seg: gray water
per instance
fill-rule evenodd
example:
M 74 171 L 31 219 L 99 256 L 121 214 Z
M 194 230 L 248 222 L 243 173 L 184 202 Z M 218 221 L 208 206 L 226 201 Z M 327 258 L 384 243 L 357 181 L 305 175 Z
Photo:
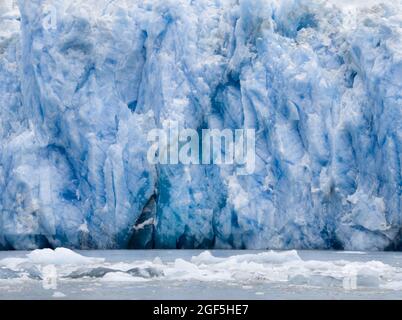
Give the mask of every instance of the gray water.
M 76 260 L 68 256 L 65 261 L 51 252 L 35 251 L 35 256 L 27 256 L 28 252 L 0 252 L 0 299 L 241 299 L 402 299 L 402 253 L 384 252 L 367 253 L 357 252 L 308 251 L 286 252 L 242 251 L 229 251 L 213 250 L 208 253 L 195 250 L 119 250 L 117 251 L 77 251 Z M 139 275 L 132 276 L 128 271 L 133 269 L 138 270 L 155 270 L 156 275 L 150 276 L 141 271 Z M 106 268 L 115 271 L 102 275 L 97 272 Z M 89 258 L 103 258 L 105 261 L 89 260 L 78 260 Z

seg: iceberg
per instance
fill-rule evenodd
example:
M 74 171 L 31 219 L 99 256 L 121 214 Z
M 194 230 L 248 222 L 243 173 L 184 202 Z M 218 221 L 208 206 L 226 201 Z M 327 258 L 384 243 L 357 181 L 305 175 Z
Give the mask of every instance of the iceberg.
M 0 3 L 0 249 L 28 249 L 65 247 L 79 249 L 178 248 L 400 250 L 402 246 L 402 94 L 402 6 L 398 1 L 270 0 L 132 0 L 18 0 L 7 0 Z M 256 129 L 256 166 L 253 175 L 236 176 L 236 166 L 150 164 L 147 160 L 149 130 L 163 127 L 165 121 L 177 121 L 184 129 Z M 360 281 L 373 282 L 370 275 Z

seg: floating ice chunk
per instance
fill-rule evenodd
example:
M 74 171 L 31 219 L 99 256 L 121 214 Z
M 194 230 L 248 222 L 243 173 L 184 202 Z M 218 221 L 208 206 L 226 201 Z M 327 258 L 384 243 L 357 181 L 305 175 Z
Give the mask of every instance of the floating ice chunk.
M 53 293 L 52 297 L 55 298 L 63 298 L 67 296 L 63 293 L 58 291 L 57 291 Z
M 213 256 L 210 251 L 203 251 L 203 252 L 198 255 L 199 256 L 194 256 L 191 258 L 191 262 L 198 264 L 205 263 L 214 263 L 221 262 L 225 260 L 225 258 L 221 258 Z
M 164 273 L 168 279 L 175 280 L 190 280 L 192 279 L 202 281 L 218 281 L 233 280 L 232 272 L 226 268 L 222 268 L 219 264 L 218 267 L 210 266 L 202 264 L 200 265 L 187 261 L 183 259 L 176 259 L 172 266 L 168 266 L 164 271 Z
M 42 284 L 43 288 L 47 290 L 53 289 L 57 289 L 57 280 L 58 276 L 56 267 L 53 265 L 47 265 L 42 268 L 42 278 L 43 276 Z
M 105 260 L 102 258 L 95 258 L 85 257 L 69 249 L 63 248 L 56 248 L 55 250 L 47 249 L 35 250 L 28 254 L 27 255 L 29 262 L 37 264 L 51 264 L 55 265 L 74 264 L 82 265 L 83 264 L 87 264 L 100 263 Z
M 163 271 L 150 267 L 135 267 L 130 269 L 126 271 L 104 267 L 95 267 L 97 268 L 85 269 L 80 269 L 73 272 L 66 276 L 66 278 L 78 279 L 86 277 L 95 278 L 103 278 L 106 274 L 110 273 L 123 272 L 135 277 L 150 278 L 160 277 L 164 275 Z
M 9 268 L 14 269 L 18 267 L 20 265 L 24 263 L 26 263 L 27 259 L 25 258 L 7 258 L 0 260 L 0 266 L 5 266 Z
M 291 276 L 289 279 L 289 283 L 297 285 L 304 285 L 318 287 L 342 287 L 342 279 L 337 278 L 333 276 L 319 275 L 314 275 L 308 276 L 302 275 L 298 274 L 300 275 Z
M 141 282 L 148 281 L 150 280 L 142 277 L 136 277 L 124 272 L 112 272 L 105 274 L 101 279 L 101 281 L 106 282 Z
M 21 277 L 20 273 L 10 269 L 6 268 L 0 268 L 0 279 L 12 279 L 19 278 Z
M 22 274 L 26 275 L 30 278 L 36 280 L 42 280 L 42 273 L 37 266 L 27 263 L 22 265 L 21 266 L 22 270 Z
M 293 262 L 302 261 L 296 250 L 291 250 L 289 251 L 283 251 L 279 252 L 273 251 L 264 252 L 256 254 L 247 254 L 235 256 L 231 257 L 230 260 L 234 260 L 238 263 L 244 262 L 251 261 L 255 263 L 266 263 L 279 264 L 289 262 Z
M 356 276 L 357 283 L 357 287 L 361 287 L 378 288 L 380 285 L 380 279 L 378 275 L 374 274 L 360 274 Z
M 386 283 L 381 285 L 381 288 L 385 289 L 390 290 L 402 291 L 402 281 L 390 281 Z
M 191 261 L 197 264 L 204 263 L 214 263 L 225 262 L 229 263 L 231 262 L 235 263 L 239 263 L 251 261 L 257 263 L 281 263 L 293 261 L 300 261 L 301 259 L 295 249 L 290 251 L 283 251 L 279 252 L 272 251 L 264 252 L 256 254 L 245 254 L 232 256 L 229 258 L 223 258 L 215 257 L 208 251 L 206 251 L 197 256 L 192 257 Z
M 353 276 L 348 276 L 344 277 L 343 282 L 343 286 L 344 290 L 356 290 L 357 288 L 357 279 L 355 275 L 351 275 Z
M 7 258 L 0 261 L 0 268 L 0 279 L 13 278 L 17 278 L 21 277 L 26 276 L 32 279 L 38 280 L 42 280 L 42 274 L 38 267 L 29 263 L 27 263 L 27 259 L 13 258 Z
M 168 276 L 176 278 L 184 279 L 195 278 L 199 277 L 202 278 L 202 275 L 200 269 L 194 264 L 190 262 L 186 261 L 182 259 L 176 259 L 174 263 L 173 268 L 167 270 L 166 272 Z
M 126 272 L 131 275 L 136 277 L 151 278 L 160 277 L 164 275 L 163 271 L 153 268 L 148 267 L 144 268 L 135 267 L 135 268 L 130 269 L 127 271 Z
M 87 277 L 96 278 L 100 278 L 110 272 L 119 272 L 119 270 L 117 270 L 109 268 L 101 267 L 91 269 L 77 270 L 66 276 L 68 278 L 77 279 Z

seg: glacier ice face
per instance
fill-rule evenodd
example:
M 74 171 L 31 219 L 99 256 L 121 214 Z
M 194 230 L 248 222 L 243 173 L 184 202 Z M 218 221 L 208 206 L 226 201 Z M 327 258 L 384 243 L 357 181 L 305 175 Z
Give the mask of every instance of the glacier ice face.
M 10 0 L 0 3 L 0 248 L 26 249 L 63 246 L 78 248 L 325 248 L 369 250 L 401 249 L 402 43 L 402 5 L 387 0 L 367 2 L 353 1 L 273 0 L 127 1 L 21 0 L 17 3 Z M 233 167 L 169 165 L 150 165 L 146 157 L 148 148 L 147 135 L 151 129 L 162 127 L 166 120 L 178 121 L 181 126 L 200 130 L 204 128 L 256 128 L 256 169 L 253 175 L 235 176 Z

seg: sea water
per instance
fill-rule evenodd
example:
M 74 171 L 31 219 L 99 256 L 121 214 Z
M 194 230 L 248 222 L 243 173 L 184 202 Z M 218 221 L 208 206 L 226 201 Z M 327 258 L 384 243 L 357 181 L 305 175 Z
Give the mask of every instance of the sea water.
M 231 251 L 215 250 L 209 251 L 187 250 L 126 250 L 104 251 L 72 251 L 68 249 L 60 248 L 55 250 L 16 251 L 0 252 L 0 299 L 398 299 L 402 298 L 402 253 L 396 252 L 285 251 Z

